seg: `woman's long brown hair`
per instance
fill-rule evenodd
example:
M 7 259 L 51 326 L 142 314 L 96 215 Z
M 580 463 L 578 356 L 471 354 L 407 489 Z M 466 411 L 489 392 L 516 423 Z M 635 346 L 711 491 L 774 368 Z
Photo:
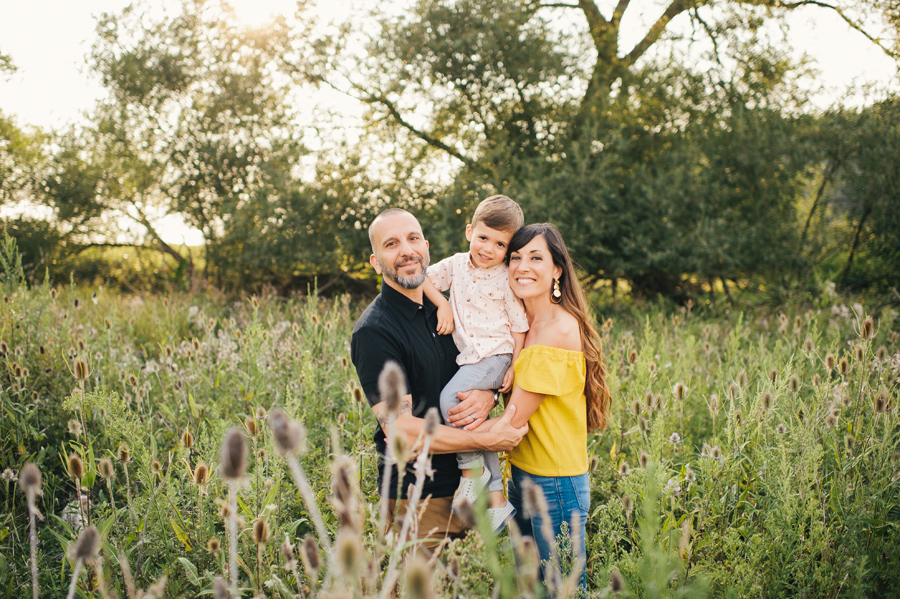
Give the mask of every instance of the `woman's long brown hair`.
M 611 395 L 606 381 L 607 373 L 602 358 L 600 337 L 593 324 L 593 320 L 589 313 L 587 301 L 576 275 L 575 268 L 559 230 L 551 223 L 538 223 L 525 226 L 516 233 L 510 242 L 507 253 L 507 262 L 510 254 L 519 250 L 539 235 L 545 239 L 555 265 L 562 269 L 559 283 L 561 294 L 559 304 L 578 321 L 580 330 L 582 350 L 584 354 L 587 369 L 584 393 L 586 398 L 587 416 L 587 428 L 589 432 L 606 428 L 610 411 Z

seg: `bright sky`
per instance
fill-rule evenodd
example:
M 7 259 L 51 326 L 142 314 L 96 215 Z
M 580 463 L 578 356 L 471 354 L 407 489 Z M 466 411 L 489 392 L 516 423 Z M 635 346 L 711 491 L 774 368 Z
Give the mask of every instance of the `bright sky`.
M 130 2 L 118 0 L 0 0 L 0 52 L 11 56 L 19 70 L 7 80 L 0 80 L 0 108 L 6 115 L 14 115 L 19 125 L 34 125 L 46 128 L 60 128 L 81 118 L 104 93 L 99 82 L 88 73 L 84 60 L 95 38 L 96 17 L 102 13 L 121 11 Z M 842 95 L 849 85 L 869 83 L 898 90 L 897 64 L 857 32 L 851 31 L 836 14 L 814 8 L 805 8 L 791 16 L 789 35 L 797 48 L 808 53 L 816 62 L 820 75 L 811 85 L 821 85 L 824 91 L 815 98 L 819 106 L 826 106 Z M 247 24 L 262 24 L 273 14 L 293 15 L 296 4 L 295 0 L 232 0 L 236 13 Z M 631 20 L 623 23 L 623 43 L 635 43 L 646 29 L 647 23 L 661 13 L 662 0 L 634 4 L 645 8 L 643 15 L 632 11 L 627 15 Z M 315 5 L 323 17 L 337 17 L 371 5 L 372 0 L 316 0 Z M 173 242 L 179 243 L 186 238 L 191 244 L 197 240 L 196 235 L 185 237 L 185 231 L 172 224 Z M 153 0 L 155 5 L 176 9 L 179 3 L 174 0 Z M 600 7 L 608 13 L 609 0 L 599 0 Z

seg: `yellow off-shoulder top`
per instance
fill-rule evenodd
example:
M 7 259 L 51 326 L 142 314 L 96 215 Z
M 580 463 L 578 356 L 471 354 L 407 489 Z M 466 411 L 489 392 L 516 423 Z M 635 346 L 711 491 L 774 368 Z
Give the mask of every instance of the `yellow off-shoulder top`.
M 584 354 L 579 351 L 566 350 L 542 345 L 533 345 L 523 349 L 514 365 L 516 385 L 527 391 L 546 396 L 529 420 L 529 430 L 518 446 L 508 454 L 510 462 L 517 467 L 529 473 L 540 476 L 576 476 L 585 474 L 588 470 L 586 403 L 584 392 L 586 369 Z

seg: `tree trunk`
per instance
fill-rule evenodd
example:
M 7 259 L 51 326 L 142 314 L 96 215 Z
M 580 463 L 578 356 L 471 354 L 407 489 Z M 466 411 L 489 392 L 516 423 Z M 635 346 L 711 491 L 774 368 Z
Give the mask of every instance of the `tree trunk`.
M 851 269 L 854 256 L 859 244 L 859 242 L 864 225 L 872 209 L 867 205 L 858 223 L 849 255 L 841 276 L 839 284 L 841 288 L 845 287 L 847 278 Z

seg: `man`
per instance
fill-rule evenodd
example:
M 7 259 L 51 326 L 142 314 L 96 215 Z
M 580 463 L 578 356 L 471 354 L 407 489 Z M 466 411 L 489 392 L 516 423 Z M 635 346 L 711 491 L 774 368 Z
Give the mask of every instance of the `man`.
M 351 342 L 351 357 L 363 389 L 380 425 L 375 434 L 376 448 L 379 454 L 379 490 L 384 474 L 383 457 L 386 453 L 387 408 L 379 396 L 378 377 L 388 360 L 398 363 L 405 374 L 408 393 L 403 399 L 395 424 L 397 432 L 405 436 L 412 447 L 424 427 L 423 417 L 430 406 L 439 408 L 440 391 L 456 372 L 457 349 L 450 335 L 438 335 L 436 308 L 424 295 L 422 288 L 429 262 L 428 243 L 416 218 L 404 209 L 390 209 L 377 216 L 368 229 L 373 252 L 369 262 L 383 278 L 381 293 L 368 307 L 356 323 Z M 487 431 L 473 430 L 484 421 L 496 401 L 491 391 L 473 391 L 459 396 L 463 400 L 450 414 L 449 422 L 466 428 L 439 427 L 431 446 L 434 477 L 426 482 L 421 496 L 430 498 L 418 527 L 420 538 L 426 538 L 434 528 L 453 537 L 463 532 L 466 527 L 451 512 L 451 499 L 460 481 L 455 452 L 479 450 L 492 451 L 508 451 L 518 444 L 529 427 L 515 428 L 510 425 L 513 410 L 509 410 Z M 416 477 L 409 464 L 398 498 L 396 466 L 391 473 L 390 513 L 405 513 L 407 489 Z

